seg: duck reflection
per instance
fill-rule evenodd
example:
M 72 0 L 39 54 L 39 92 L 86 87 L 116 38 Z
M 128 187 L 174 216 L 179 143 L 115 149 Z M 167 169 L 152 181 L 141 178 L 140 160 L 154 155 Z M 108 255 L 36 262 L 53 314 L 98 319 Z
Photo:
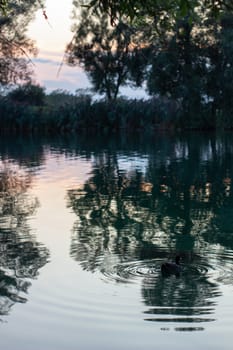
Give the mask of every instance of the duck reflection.
M 30 234 L 30 228 L 27 223 L 28 217 L 34 213 L 39 204 L 36 198 L 32 198 L 27 192 L 30 187 L 32 179 L 30 174 L 23 173 L 22 171 L 10 168 L 8 164 L 3 164 L 0 170 L 0 315 L 7 315 L 14 304 L 18 302 L 25 303 L 27 300 L 25 296 L 32 281 L 37 275 L 40 268 L 45 265 L 48 260 L 48 250 L 36 241 L 34 236 Z
M 149 308 L 144 312 L 146 321 L 165 323 L 172 326 L 175 330 L 186 331 L 204 330 L 204 327 L 199 325 L 207 322 L 211 322 L 215 320 L 215 308 L 218 298 L 221 294 L 219 284 L 211 279 L 212 270 L 205 258 L 194 255 L 192 257 L 185 255 L 183 261 L 182 272 L 178 278 L 172 275 L 166 277 L 158 273 L 145 277 L 142 282 L 142 294 L 144 302 Z M 184 325 L 180 327 L 174 326 L 177 324 Z M 171 327 L 166 327 L 167 331 Z

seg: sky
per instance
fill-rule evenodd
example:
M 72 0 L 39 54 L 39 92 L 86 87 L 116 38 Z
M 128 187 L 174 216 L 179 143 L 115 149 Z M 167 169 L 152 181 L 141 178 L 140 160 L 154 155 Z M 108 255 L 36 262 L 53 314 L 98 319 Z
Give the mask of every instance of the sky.
M 35 78 L 36 82 L 46 87 L 47 92 L 57 89 L 67 90 L 73 92 L 77 89 L 84 89 L 90 87 L 86 74 L 78 67 L 73 68 L 64 64 L 58 76 L 59 68 L 62 61 L 66 46 L 71 40 L 73 35 L 70 28 L 72 24 L 71 16 L 72 10 L 72 0 L 56 1 L 58 0 L 46 0 L 45 5 L 46 13 L 48 17 L 48 21 L 45 20 L 42 9 L 38 10 L 34 21 L 30 25 L 28 31 L 29 37 L 34 40 L 39 51 L 37 57 L 33 59 L 34 64 Z
M 32 59 L 35 65 L 34 67 L 35 75 L 34 77 L 35 81 L 41 85 L 46 87 L 46 93 L 58 89 L 66 90 L 72 93 L 79 89 L 86 89 L 91 87 L 91 86 L 85 73 L 78 67 L 70 67 L 64 64 L 58 76 L 58 73 L 60 65 L 63 59 L 64 52 L 67 44 L 72 40 L 73 34 L 71 31 L 71 27 L 73 23 L 71 18 L 72 12 L 72 0 L 45 0 L 45 9 L 48 17 L 48 21 L 45 20 L 42 9 L 38 10 L 34 21 L 29 25 L 28 34 L 29 37 L 34 40 L 39 51 L 37 57 Z M 138 98 L 145 97 L 145 93 L 140 89 L 123 88 L 122 90 L 122 94 Z

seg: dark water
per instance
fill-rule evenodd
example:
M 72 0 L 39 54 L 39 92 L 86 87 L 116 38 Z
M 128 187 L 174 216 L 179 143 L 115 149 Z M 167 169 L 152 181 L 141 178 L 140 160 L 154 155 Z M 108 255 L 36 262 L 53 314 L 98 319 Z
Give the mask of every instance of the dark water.
M 218 135 L 193 133 L 186 135 L 171 135 L 100 137 L 93 135 L 46 140 L 9 138 L 0 140 L 0 312 L 1 323 L 0 328 L 2 349 L 118 349 L 191 348 L 231 349 L 233 273 L 233 194 L 232 190 L 233 168 L 233 134 Z M 172 260 L 180 254 L 182 270 L 179 276 L 163 276 L 159 268 L 165 260 Z

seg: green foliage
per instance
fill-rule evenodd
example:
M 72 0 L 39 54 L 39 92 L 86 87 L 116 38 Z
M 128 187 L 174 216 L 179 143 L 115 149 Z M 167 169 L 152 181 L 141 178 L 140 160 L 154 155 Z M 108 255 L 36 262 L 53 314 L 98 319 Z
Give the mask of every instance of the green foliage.
M 208 94 L 212 97 L 213 101 L 213 106 L 215 110 L 222 110 L 224 114 L 233 113 L 233 103 L 232 99 L 233 83 L 233 28 L 233 16 L 228 14 L 222 17 L 221 24 L 221 30 L 218 31 L 216 35 L 216 42 L 214 46 L 213 44 L 212 50 L 209 50 L 210 54 L 210 60 L 212 64 L 212 70 L 209 75 L 208 84 Z
M 40 106 L 44 105 L 45 101 L 45 89 L 42 87 L 38 85 L 28 84 L 20 86 L 19 86 L 8 94 L 9 99 L 14 102 L 16 103 L 27 104 L 36 106 Z
M 60 107 L 69 104 L 69 105 L 74 104 L 76 97 L 76 96 L 72 94 L 68 91 L 58 89 L 53 91 L 49 94 L 46 97 L 46 105 L 52 108 L 53 106 Z
M 203 84 L 205 80 L 207 72 L 207 60 L 203 56 L 202 49 L 193 39 L 192 41 L 191 32 L 192 28 L 188 22 L 183 21 L 177 28 L 177 32 L 168 42 L 166 47 L 155 55 L 152 60 L 151 70 L 150 70 L 147 84 L 149 93 L 154 94 L 158 93 L 166 96 L 170 96 L 174 99 L 182 102 L 183 109 L 185 113 L 197 112 L 197 110 L 203 102 L 203 96 L 205 92 L 203 89 Z
M 233 14 L 221 15 L 219 26 L 213 18 L 208 18 L 207 22 L 192 24 L 187 20 L 183 20 L 178 23 L 176 31 L 161 49 L 156 52 L 151 61 L 151 66 L 148 72 L 147 88 L 150 94 L 165 96 L 177 101 L 182 105 L 182 125 L 186 127 L 198 127 L 215 128 L 220 115 L 219 111 L 222 111 L 221 116 L 232 115 L 233 109 L 232 97 L 233 87 L 233 47 L 232 43 L 233 35 Z M 228 120 L 228 126 L 230 126 L 229 119 Z M 224 121 L 222 124 L 227 125 Z
M 103 15 L 98 11 L 87 11 L 85 8 L 81 13 L 81 19 L 77 27 L 74 28 L 75 34 L 73 41 L 67 46 L 66 57 L 67 63 L 72 66 L 79 65 L 85 70 L 93 86 L 93 90 L 97 92 L 101 95 L 105 95 L 108 100 L 114 100 L 118 96 L 119 88 L 125 85 L 136 82 L 136 84 L 140 84 L 143 79 L 143 74 L 139 74 L 140 65 L 142 66 L 145 59 L 143 55 L 143 50 L 139 50 L 135 44 L 137 33 L 134 27 L 121 20 L 116 25 L 112 26 L 107 15 Z M 134 69 L 138 63 L 136 75 Z
M 171 123 L 176 123 L 176 116 L 178 109 L 178 105 L 169 101 L 154 98 L 150 100 L 129 100 L 125 98 L 121 98 L 110 102 L 105 100 L 93 101 L 89 94 L 69 95 L 69 101 L 67 104 L 67 92 L 63 97 L 61 92 L 55 92 L 53 95 L 59 94 L 59 98 L 65 102 L 62 104 L 57 104 L 55 99 L 52 105 L 49 94 L 46 98 L 47 104 L 43 105 L 36 105 L 37 99 L 34 104 L 25 102 L 25 94 L 21 94 L 23 90 L 16 90 L 17 94 L 12 92 L 8 96 L 0 98 L 0 123 L 2 131 L 25 132 L 40 132 L 52 134 L 56 133 L 77 132 L 81 130 L 94 130 L 99 133 L 126 130 L 133 132 L 136 130 L 154 130 L 161 126 L 167 128 L 173 127 Z M 26 95 L 29 100 L 31 95 Z M 14 99 L 12 98 L 13 93 Z
M 8 0 L 0 0 L 0 13 L 5 14 L 6 14 L 7 9 L 8 5 Z
M 132 133 L 136 131 L 145 132 L 153 132 L 163 129 L 167 130 L 180 129 L 202 129 L 229 128 L 233 127 L 231 111 L 218 111 L 213 119 L 211 104 L 208 103 L 200 110 L 194 106 L 190 114 L 184 112 L 182 104 L 167 97 L 156 97 L 146 100 L 139 100 L 119 98 L 114 101 L 101 100 L 93 101 L 90 95 L 86 94 L 74 95 L 69 95 L 69 102 L 67 102 L 67 94 L 59 92 L 61 104 L 57 103 L 55 98 L 54 104 L 50 101 L 50 96 L 46 96 L 46 103 L 42 106 L 24 102 L 26 100 L 12 100 L 11 96 L 0 97 L 0 127 L 1 132 L 25 133 L 41 133 L 45 134 L 76 133 L 83 130 L 88 131 L 94 131 L 96 135 L 106 133 L 126 131 Z
M 231 117 L 233 110 L 232 94 L 233 90 L 233 58 L 233 27 L 232 23 L 233 13 L 233 6 L 231 1 L 173 0 L 117 1 L 93 0 L 88 3 L 81 1 L 74 1 L 75 10 L 82 4 L 81 20 L 75 28 L 76 34 L 73 41 L 67 48 L 67 61 L 72 65 L 80 65 L 87 73 L 93 86 L 93 90 L 105 95 L 108 101 L 115 100 L 115 110 L 101 102 L 98 107 L 102 116 L 102 124 L 107 128 L 132 125 L 132 129 L 143 127 L 151 122 L 146 110 L 144 119 L 138 116 L 140 108 L 134 112 L 134 118 L 128 117 L 128 113 L 125 109 L 122 118 L 117 117 L 118 93 L 120 87 L 124 85 L 139 86 L 146 86 L 150 95 L 158 97 L 157 104 L 161 107 L 159 111 L 161 119 L 157 124 L 163 123 L 167 126 L 173 117 L 173 110 L 177 111 L 172 123 L 174 127 L 189 128 L 215 128 L 223 121 L 222 125 L 232 127 Z M 100 124 L 95 115 L 92 120 L 93 125 Z M 129 107 L 134 110 L 134 106 Z
M 233 10 L 233 5 L 231 0 L 215 0 L 217 1 L 208 0 L 202 1 L 204 0 L 158 0 L 121 0 L 117 1 L 107 0 L 89 0 L 89 7 L 97 7 L 104 13 L 108 13 L 111 17 L 112 21 L 116 20 L 123 15 L 130 17 L 132 19 L 143 15 L 148 16 L 156 16 L 158 19 L 162 17 L 170 17 L 174 19 L 181 18 L 187 15 L 193 15 L 199 11 L 204 9 L 209 12 L 216 17 L 220 15 L 222 11 Z
M 36 10 L 41 6 L 39 1 L 28 0 L 20 1 L 3 1 L 0 2 L 0 86 L 4 85 L 20 83 L 29 81 L 32 73 L 32 64 L 30 57 L 35 55 L 37 51 L 34 42 L 27 37 L 27 28 L 29 23 L 32 19 Z

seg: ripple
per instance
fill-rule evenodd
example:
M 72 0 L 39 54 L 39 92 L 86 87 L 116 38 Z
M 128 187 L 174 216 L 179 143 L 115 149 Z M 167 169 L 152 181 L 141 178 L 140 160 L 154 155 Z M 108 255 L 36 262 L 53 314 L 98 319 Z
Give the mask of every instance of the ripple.
M 159 317 L 161 318 L 149 318 L 145 319 L 146 321 L 163 322 L 170 323 L 174 322 L 183 323 L 192 323 L 211 322 L 215 320 L 216 319 L 210 318 L 192 318 L 194 317 L 186 318 L 177 317 L 175 318 L 165 318 Z
M 223 253 L 220 252 L 211 257 L 212 262 L 214 267 L 214 277 L 217 282 L 221 284 L 228 285 L 233 285 L 233 252 L 231 251 L 227 251 Z
M 200 328 L 199 324 L 207 324 L 216 320 L 215 313 L 215 309 L 221 294 L 220 284 L 224 282 L 231 271 L 232 271 L 233 261 L 230 254 L 224 254 L 225 260 L 224 266 L 222 263 L 223 256 L 215 252 L 212 254 L 205 254 L 204 256 L 196 255 L 191 259 L 183 257 L 182 271 L 179 277 L 175 276 L 170 276 L 166 278 L 161 274 L 160 266 L 163 261 L 161 258 L 144 260 L 140 260 L 121 262 L 116 262 L 116 259 L 108 260 L 109 265 L 101 270 L 105 281 L 112 283 L 113 281 L 128 284 L 136 283 L 140 286 L 141 290 L 143 304 L 149 308 L 142 313 L 147 317 L 143 317 L 144 321 L 154 322 L 160 324 L 162 330 L 170 330 L 170 325 L 172 325 L 175 331 L 201 331 L 205 329 L 202 325 Z M 169 327 L 161 326 L 166 323 Z M 177 328 L 176 324 L 180 324 Z
M 183 274 L 187 273 L 194 278 L 202 278 L 207 277 L 210 281 L 214 281 L 220 285 L 229 285 L 229 284 L 233 285 L 233 252 L 229 250 L 225 250 L 221 251 L 221 249 L 217 246 L 213 247 L 211 251 L 205 251 L 202 256 L 197 256 L 191 264 L 188 263 L 184 268 Z
M 135 282 L 140 278 L 153 278 L 158 275 L 158 272 L 160 272 L 160 265 L 156 266 L 154 262 L 150 260 L 146 260 L 142 261 L 138 260 L 139 261 L 125 262 L 121 263 L 110 266 L 109 265 L 107 269 L 103 269 L 102 272 L 106 279 L 107 280 L 111 281 L 115 281 L 125 283 L 130 283 Z
M 154 280 L 161 277 L 161 271 L 160 267 L 163 261 L 164 260 L 158 259 L 138 260 L 132 261 L 122 262 L 115 264 L 113 258 L 113 264 L 111 264 L 111 260 L 109 261 L 109 265 L 101 269 L 102 274 L 105 276 L 106 280 L 113 281 L 120 281 L 126 283 L 138 282 L 140 278 L 146 279 L 147 282 L 150 282 L 150 278 Z M 182 276 L 192 276 L 192 279 L 198 280 L 204 278 L 202 277 L 210 278 L 215 270 L 212 266 L 204 261 L 200 261 L 196 263 L 185 265 L 186 264 L 181 265 L 182 269 Z M 176 276 L 174 276 L 168 276 L 172 278 Z
M 144 314 L 149 316 L 144 318 L 144 321 L 155 322 L 162 324 L 164 323 L 168 324 L 183 324 L 183 327 L 175 327 L 175 331 L 188 331 L 186 330 L 192 331 L 203 330 L 205 327 L 200 327 L 195 324 L 212 322 L 215 321 L 215 317 L 211 317 L 208 315 L 213 315 L 215 311 L 214 308 L 190 307 L 177 307 L 179 308 L 168 307 L 162 308 L 156 307 L 144 312 Z M 190 327 L 190 323 L 193 323 L 194 325 Z M 166 328 L 167 331 L 171 328 Z M 160 328 L 164 330 L 164 327 Z
M 134 260 L 122 261 L 122 256 L 113 254 L 99 260 L 97 265 L 100 267 L 101 277 L 106 283 L 119 283 L 131 285 L 135 284 L 140 288 L 141 294 L 141 298 L 144 308 L 142 312 L 144 321 L 154 323 L 159 325 L 161 330 L 168 330 L 172 329 L 175 331 L 184 332 L 203 331 L 208 323 L 216 321 L 216 306 L 222 293 L 221 285 L 228 284 L 233 284 L 233 253 L 230 251 L 220 251 L 218 246 L 212 246 L 211 249 L 197 253 L 187 254 L 183 253 L 182 258 L 182 271 L 179 277 L 173 275 L 166 277 L 162 276 L 160 267 L 164 260 L 164 254 L 160 254 L 158 258 L 138 260 Z

